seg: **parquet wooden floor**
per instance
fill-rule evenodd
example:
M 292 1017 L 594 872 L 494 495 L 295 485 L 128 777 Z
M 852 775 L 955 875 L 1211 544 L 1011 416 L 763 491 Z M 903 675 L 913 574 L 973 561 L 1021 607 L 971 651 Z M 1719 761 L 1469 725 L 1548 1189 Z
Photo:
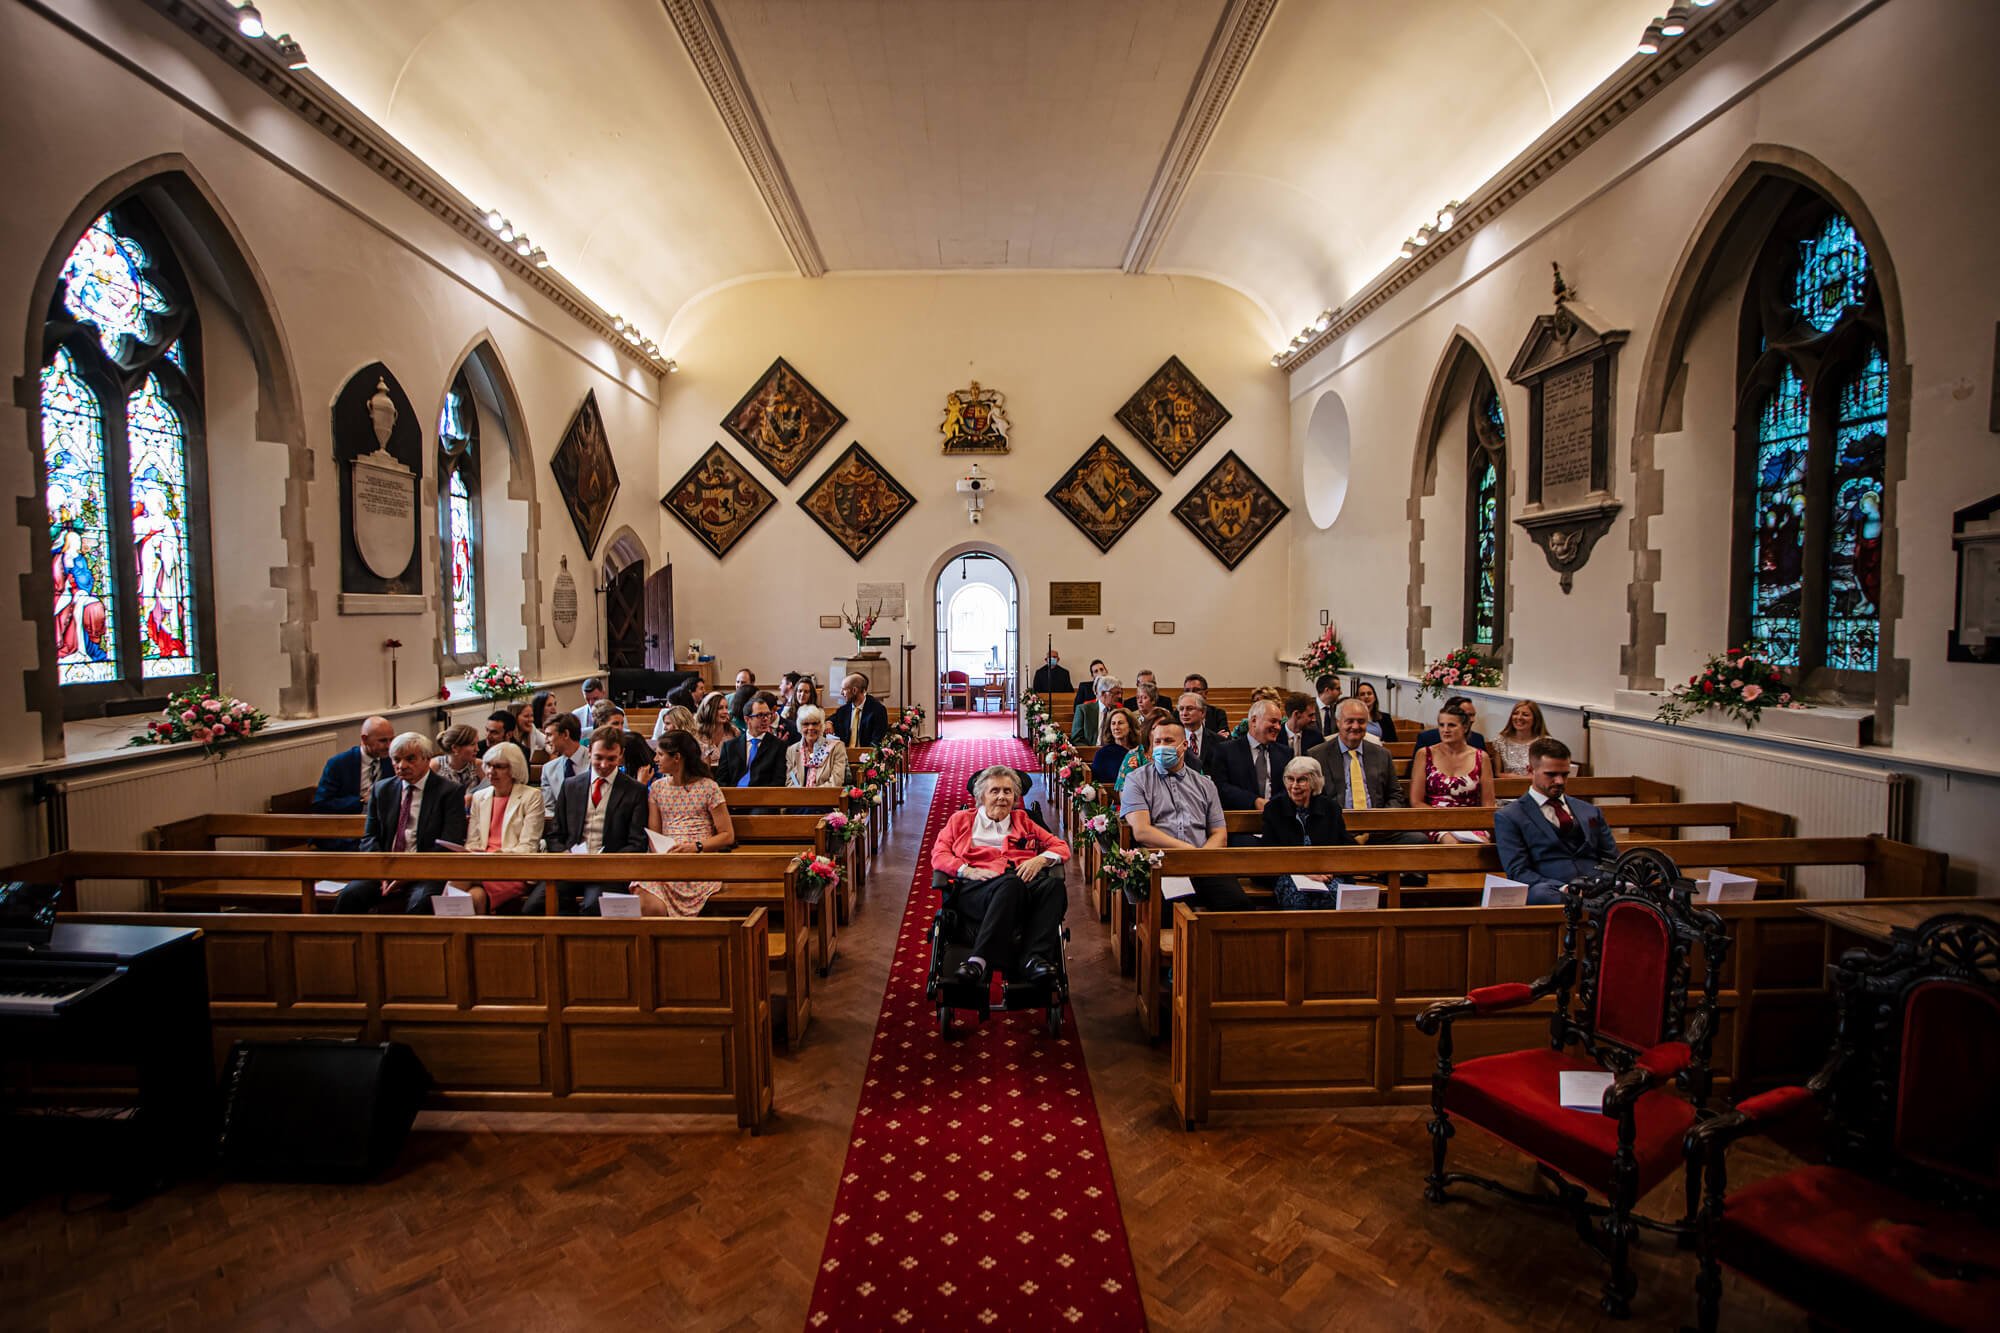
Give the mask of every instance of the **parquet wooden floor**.
M 776 1057 L 778 1116 L 756 1139 L 715 1118 L 427 1114 L 393 1177 L 362 1188 L 192 1181 L 122 1211 L 93 1198 L 39 1199 L 0 1220 L 0 1329 L 302 1328 L 558 1330 L 582 1328 L 801 1329 L 807 1308 L 923 819 L 929 778 L 918 778 L 831 978 L 819 984 L 814 1025 L 801 1051 Z M 1072 883 L 1072 969 L 1076 1009 L 1149 1318 L 1156 1330 L 1576 1327 L 1595 1324 L 1599 1269 L 1563 1222 L 1476 1197 L 1438 1211 L 1422 1204 L 1418 1185 L 1429 1150 L 1418 1111 L 1223 1117 L 1190 1135 L 1171 1116 L 1166 1052 L 1138 1037 L 1129 986 L 1118 977 L 1080 887 Z M 1693 1259 L 1646 1238 L 1633 1327 L 1672 1327 L 1689 1317 Z M 1789 1309 L 1734 1281 L 1725 1308 L 1730 1329 L 1802 1327 Z M 1454 1142 L 1454 1160 L 1521 1182 L 1528 1172 L 1503 1149 L 1466 1127 Z M 1770 1157 L 1732 1174 L 1747 1179 L 1782 1164 Z

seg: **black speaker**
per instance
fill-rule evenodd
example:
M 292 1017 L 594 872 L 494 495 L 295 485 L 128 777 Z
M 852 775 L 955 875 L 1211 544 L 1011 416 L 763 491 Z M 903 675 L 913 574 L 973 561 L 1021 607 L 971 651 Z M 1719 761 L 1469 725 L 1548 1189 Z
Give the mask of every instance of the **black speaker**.
M 220 1153 L 225 1171 L 240 1175 L 292 1181 L 361 1181 L 382 1174 L 399 1156 L 431 1079 L 409 1046 L 391 1041 L 369 1046 L 331 1040 L 297 1040 L 280 1042 L 239 1041 L 232 1049 L 224 1081 L 225 1103 Z

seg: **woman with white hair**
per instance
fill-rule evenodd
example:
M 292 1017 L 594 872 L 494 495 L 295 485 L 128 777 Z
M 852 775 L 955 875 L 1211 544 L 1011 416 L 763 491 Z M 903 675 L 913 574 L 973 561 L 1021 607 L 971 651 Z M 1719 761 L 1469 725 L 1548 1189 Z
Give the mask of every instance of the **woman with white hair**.
M 540 851 L 546 815 L 543 790 L 529 781 L 529 764 L 520 747 L 512 742 L 502 742 L 485 750 L 481 760 L 487 783 L 472 794 L 468 816 L 465 850 L 471 853 L 533 854 Z M 487 880 L 454 885 L 469 890 L 476 914 L 504 911 L 523 898 L 529 886 L 526 881 L 497 881 Z
M 932 850 L 932 869 L 953 879 L 953 904 L 976 929 L 972 954 L 959 968 L 954 980 L 973 985 L 985 985 L 989 964 L 998 966 L 1012 982 L 1038 982 L 1053 975 L 1068 894 L 1061 865 L 1070 855 L 1068 844 L 1034 822 L 1020 806 L 1020 775 L 1001 764 L 983 770 L 974 782 L 975 806 L 953 813 L 941 830 Z M 1012 957 L 1011 938 L 1018 929 L 1023 935 L 1019 959 Z
M 1324 794 L 1326 779 L 1320 761 L 1307 755 L 1292 758 L 1283 768 L 1283 793 L 1268 801 L 1263 810 L 1263 844 L 1267 846 L 1318 847 L 1353 845 L 1354 839 L 1345 827 L 1338 798 Z M 1294 910 L 1335 907 L 1335 895 L 1331 890 L 1331 876 L 1321 873 L 1278 876 L 1275 901 L 1281 910 Z
M 848 764 L 846 748 L 843 742 L 827 730 L 825 712 L 815 704 L 799 708 L 795 718 L 801 738 L 788 748 L 786 756 L 787 786 L 801 787 L 822 786 L 840 787 L 844 782 Z

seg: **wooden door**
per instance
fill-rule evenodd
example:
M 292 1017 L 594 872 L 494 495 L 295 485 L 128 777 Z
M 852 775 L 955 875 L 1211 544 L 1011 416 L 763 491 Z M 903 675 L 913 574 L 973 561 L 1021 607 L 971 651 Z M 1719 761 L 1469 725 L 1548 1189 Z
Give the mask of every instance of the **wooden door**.
M 609 669 L 642 668 L 645 664 L 645 572 L 643 563 L 635 562 L 624 567 L 612 576 L 606 597 L 607 665 Z
M 649 670 L 670 671 L 675 670 L 676 644 L 673 621 L 673 572 L 670 563 L 645 580 L 644 601 L 645 641 L 644 665 Z

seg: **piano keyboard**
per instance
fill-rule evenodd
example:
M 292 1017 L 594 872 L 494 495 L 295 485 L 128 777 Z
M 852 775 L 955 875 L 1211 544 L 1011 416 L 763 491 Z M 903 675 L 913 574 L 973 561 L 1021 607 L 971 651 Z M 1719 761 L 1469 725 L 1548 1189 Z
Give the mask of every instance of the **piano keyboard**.
M 0 966 L 0 1015 L 25 1016 L 52 1016 L 62 1012 L 87 996 L 109 985 L 123 975 L 124 968 L 87 970 L 43 970 Z

